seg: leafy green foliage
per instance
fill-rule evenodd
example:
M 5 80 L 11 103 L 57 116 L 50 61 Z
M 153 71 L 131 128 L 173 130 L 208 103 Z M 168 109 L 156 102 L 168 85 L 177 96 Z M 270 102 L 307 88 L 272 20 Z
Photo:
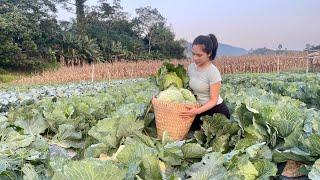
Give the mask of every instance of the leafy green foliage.
M 0 119 L 0 178 L 63 179 L 97 177 L 110 176 L 116 173 L 120 179 L 211 179 L 269 179 L 277 176 L 276 163 L 292 160 L 305 163 L 310 169 L 309 177 L 314 179 L 318 177 L 317 167 L 320 154 L 319 147 L 320 141 L 319 126 L 320 122 L 318 109 L 310 109 L 300 101 L 264 90 L 256 87 L 246 87 L 242 84 L 235 87 L 231 84 L 224 84 L 222 91 L 226 104 L 231 107 L 232 116 L 230 120 L 220 114 L 201 117 L 203 123 L 200 131 L 192 132 L 188 135 L 188 139 L 181 141 L 172 141 L 165 131 L 161 139 L 156 139 L 153 135 L 156 130 L 152 109 L 145 115 L 151 99 L 159 91 L 156 85 L 148 81 L 144 81 L 133 84 L 125 84 L 112 87 L 97 89 L 87 86 L 93 90 L 83 91 L 79 94 L 56 95 L 61 93 L 50 93 L 48 89 L 42 95 L 20 98 L 23 102 L 11 104 L 16 99 L 8 93 L 3 97 Z M 181 90 L 171 86 L 181 92 L 181 98 L 186 98 Z M 168 65 L 168 70 L 176 67 Z
M 308 176 L 309 178 L 313 180 L 318 179 L 320 178 L 320 171 L 319 166 L 320 166 L 319 162 L 320 164 L 319 158 L 313 165 L 311 170 Z
M 19 1 L 3 0 L 0 9 L 0 66 L 3 68 L 18 71 L 33 72 L 57 67 L 59 62 L 67 64 L 77 64 L 118 60 L 127 59 L 125 60 L 179 58 L 184 58 L 184 46 L 182 41 L 176 41 L 175 36 L 171 29 L 167 26 L 165 18 L 155 8 L 151 13 L 141 10 L 137 18 L 130 20 L 118 1 L 111 3 L 104 1 L 99 2 L 97 6 L 85 7 L 86 0 L 75 0 L 72 2 L 64 0 L 23 0 Z M 56 15 L 57 9 L 62 3 L 67 10 L 76 9 L 76 17 L 75 21 L 63 21 L 59 22 Z M 8 81 L 13 77 L 1 75 L 2 81 Z M 144 32 L 140 32 L 141 26 L 149 28 Z M 160 23 L 150 23 L 152 19 Z M 72 4 L 76 5 L 74 7 L 70 6 Z M 152 12 L 156 12 L 154 17 Z
M 166 89 L 170 87 L 172 85 L 176 86 L 178 88 L 187 88 L 188 86 L 189 79 L 187 75 L 187 73 L 183 65 L 180 65 L 176 66 L 168 62 L 164 62 L 160 68 L 158 70 L 156 76 L 156 81 L 158 86 L 161 91 Z
M 169 102 L 184 103 L 192 104 L 196 103 L 196 99 L 192 92 L 184 88 L 187 88 L 189 79 L 186 72 L 185 68 L 181 65 L 179 64 L 176 68 L 175 65 L 168 62 L 164 62 L 160 68 L 158 70 L 156 76 L 156 82 L 161 92 L 160 93 L 157 98 L 160 100 Z
M 195 134 L 197 142 L 206 148 L 212 147 L 211 148 L 216 152 L 227 152 L 231 147 L 232 149 L 233 145 L 228 143 L 233 135 L 238 135 L 240 128 L 237 122 L 232 122 L 227 119 L 224 115 L 220 114 L 215 114 L 212 116 L 206 116 L 202 117 L 203 124 L 202 127 L 203 131 L 197 131 Z
M 189 177 L 189 179 L 195 179 L 193 180 L 200 179 L 222 179 L 226 178 L 227 170 L 223 165 L 224 160 L 222 154 L 218 153 L 212 153 L 205 155 L 202 159 L 202 161 L 194 164 L 187 170 L 187 177 Z
M 61 172 L 56 172 L 53 177 L 53 180 L 68 179 L 76 180 L 83 179 L 101 179 L 101 180 L 110 178 L 115 179 L 119 179 L 119 180 L 124 178 L 126 173 L 126 170 L 120 167 L 119 167 L 111 162 L 107 161 L 104 162 L 102 161 L 91 159 L 85 159 L 87 160 L 77 161 L 72 161 L 65 165 L 62 170 Z

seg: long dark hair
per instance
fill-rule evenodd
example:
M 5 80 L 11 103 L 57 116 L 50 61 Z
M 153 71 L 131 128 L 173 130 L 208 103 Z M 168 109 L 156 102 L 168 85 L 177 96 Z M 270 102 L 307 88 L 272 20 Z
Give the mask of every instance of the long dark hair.
M 212 34 L 207 35 L 209 36 L 201 35 L 195 38 L 192 45 L 202 45 L 204 46 L 203 51 L 207 53 L 207 54 L 211 54 L 210 59 L 210 60 L 214 60 L 216 56 L 218 47 L 218 42 L 216 36 Z

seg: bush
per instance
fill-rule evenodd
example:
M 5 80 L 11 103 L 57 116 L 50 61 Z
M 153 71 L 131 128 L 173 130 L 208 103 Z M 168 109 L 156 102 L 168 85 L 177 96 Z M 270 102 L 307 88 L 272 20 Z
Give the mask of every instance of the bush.
M 0 74 L 0 83 L 7 83 L 12 81 L 16 79 L 16 76 L 15 76 L 11 74 Z

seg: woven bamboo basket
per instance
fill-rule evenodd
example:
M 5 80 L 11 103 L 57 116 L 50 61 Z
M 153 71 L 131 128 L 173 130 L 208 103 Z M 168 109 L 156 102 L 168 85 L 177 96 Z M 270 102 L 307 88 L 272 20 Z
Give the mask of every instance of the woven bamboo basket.
M 156 122 L 157 131 L 157 135 L 160 140 L 164 131 L 167 131 L 172 140 L 183 140 L 186 136 L 190 128 L 195 117 L 196 116 L 185 119 L 181 119 L 179 115 L 179 112 L 189 110 L 183 104 L 167 102 L 158 100 L 155 98 L 152 99 L 152 104 L 154 109 Z M 198 107 L 199 105 L 194 103 L 194 107 Z

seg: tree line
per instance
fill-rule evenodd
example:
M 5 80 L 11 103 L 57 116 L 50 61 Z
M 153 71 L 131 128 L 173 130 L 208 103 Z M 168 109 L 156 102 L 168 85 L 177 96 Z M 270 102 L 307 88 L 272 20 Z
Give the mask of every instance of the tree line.
M 23 71 L 37 71 L 56 66 L 61 63 L 70 64 L 77 64 L 97 62 L 110 62 L 121 59 L 130 60 L 180 58 L 184 58 L 186 40 L 175 40 L 175 35 L 171 28 L 167 24 L 166 20 L 156 8 L 146 7 L 141 7 L 136 9 L 136 17 L 130 18 L 123 8 L 120 4 L 120 0 L 115 0 L 111 3 L 104 0 L 100 0 L 97 6 L 88 6 L 84 5 L 87 0 L 2 0 L 0 4 L 0 68 L 5 69 Z M 75 13 L 76 17 L 70 21 L 59 21 L 57 18 L 57 7 L 62 6 L 71 12 Z

